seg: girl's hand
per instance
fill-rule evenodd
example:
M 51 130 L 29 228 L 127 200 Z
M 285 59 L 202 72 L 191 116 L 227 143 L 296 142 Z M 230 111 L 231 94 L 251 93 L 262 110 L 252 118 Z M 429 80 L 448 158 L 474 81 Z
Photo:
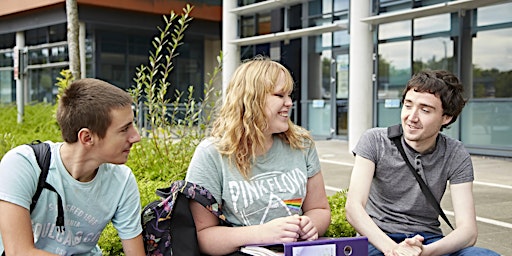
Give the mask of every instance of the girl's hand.
M 258 231 L 260 236 L 263 240 L 262 243 L 272 243 L 295 242 L 300 236 L 300 225 L 301 221 L 299 215 L 295 215 L 286 217 L 278 218 L 261 225 Z
M 308 216 L 301 216 L 299 217 L 300 221 L 299 227 L 300 225 L 299 238 L 301 239 L 310 241 L 318 239 L 318 233 L 317 229 L 311 220 Z

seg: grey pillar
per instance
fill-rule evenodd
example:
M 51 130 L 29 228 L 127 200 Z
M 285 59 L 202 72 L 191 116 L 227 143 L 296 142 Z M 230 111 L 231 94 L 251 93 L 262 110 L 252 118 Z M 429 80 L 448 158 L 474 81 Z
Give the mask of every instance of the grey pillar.
M 301 114 L 301 123 L 299 123 L 295 120 L 296 123 L 308 129 L 309 129 L 308 118 L 308 99 L 309 95 L 308 91 L 309 83 L 309 55 L 308 51 L 309 47 L 309 37 L 304 35 L 301 39 L 301 87 L 300 100 L 296 109 L 301 108 L 300 112 Z M 308 17 L 309 7 L 308 1 L 302 4 L 302 17 Z M 308 20 L 303 18 L 302 23 L 302 27 L 304 28 L 308 27 Z
M 232 40 L 237 39 L 238 23 L 238 18 L 236 14 L 231 13 L 231 10 L 237 7 L 237 0 L 224 0 L 223 3 L 222 30 L 222 49 L 223 59 L 222 82 L 222 94 L 224 99 L 226 89 L 230 80 L 232 75 L 239 64 L 240 56 L 240 52 L 239 47 L 235 44 L 231 43 Z
M 473 68 L 472 55 L 473 57 L 472 49 L 473 35 L 471 31 L 471 28 L 473 16 L 473 10 L 463 10 L 459 12 L 460 39 L 458 40 L 459 46 L 458 45 L 459 53 L 459 67 L 458 74 L 462 83 L 464 87 L 464 95 L 466 99 L 472 98 L 473 94 Z
M 16 93 L 17 115 L 17 122 L 22 124 L 24 115 L 24 105 L 25 101 L 24 96 L 25 96 L 24 89 L 24 74 L 23 65 L 21 65 L 22 57 L 21 51 L 25 47 L 25 43 L 24 32 L 16 32 L 16 42 L 15 51 L 18 51 L 14 56 L 19 59 L 14 63 L 18 63 L 18 67 L 13 67 L 18 70 L 18 75 L 15 79 L 16 85 Z
M 86 37 L 86 27 L 84 22 L 79 22 L 79 51 L 80 57 L 79 55 L 80 61 L 80 69 L 81 77 L 79 78 L 85 78 L 86 76 L 86 49 L 85 45 Z

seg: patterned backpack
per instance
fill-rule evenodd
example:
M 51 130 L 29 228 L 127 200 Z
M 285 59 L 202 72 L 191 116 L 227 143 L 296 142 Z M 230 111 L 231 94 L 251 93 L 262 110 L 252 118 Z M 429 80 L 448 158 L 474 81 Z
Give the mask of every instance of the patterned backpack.
M 175 256 L 185 255 L 188 256 L 200 255 L 195 225 L 189 206 L 189 199 L 195 200 L 205 207 L 218 217 L 220 225 L 232 226 L 226 220 L 220 208 L 220 206 L 208 190 L 198 185 L 183 180 L 172 182 L 170 187 L 161 189 L 157 189 L 156 193 L 161 199 L 152 202 L 145 206 L 142 212 L 142 224 L 143 230 L 142 234 L 144 242 L 146 255 Z

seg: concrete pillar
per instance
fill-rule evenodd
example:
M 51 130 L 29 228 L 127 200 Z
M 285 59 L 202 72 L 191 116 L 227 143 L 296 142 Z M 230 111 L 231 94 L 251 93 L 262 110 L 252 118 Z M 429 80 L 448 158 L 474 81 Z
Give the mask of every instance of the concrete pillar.
M 473 97 L 473 65 L 472 52 L 473 46 L 472 44 L 473 40 L 473 36 L 471 28 L 473 17 L 473 10 L 466 10 L 464 11 L 459 11 L 459 27 L 460 35 L 457 48 L 459 52 L 458 54 L 459 58 L 458 62 L 459 66 L 457 71 L 460 79 L 464 87 L 464 97 L 468 99 Z
M 240 52 L 239 48 L 236 44 L 230 43 L 232 40 L 237 39 L 238 23 L 238 19 L 237 15 L 230 12 L 233 9 L 237 7 L 237 0 L 222 0 L 223 4 L 222 31 L 222 48 L 223 60 L 222 83 L 222 94 L 224 99 L 225 92 L 230 80 L 232 75 L 240 62 Z
M 23 55 L 17 53 L 21 53 L 21 50 L 25 47 L 25 43 L 24 32 L 22 31 L 16 33 L 16 45 L 14 48 L 15 51 L 19 51 L 13 55 L 19 59 L 14 62 L 19 63 L 15 69 L 18 69 L 18 74 L 15 78 L 16 86 L 16 93 L 17 115 L 17 122 L 22 124 L 24 115 L 24 105 L 25 101 L 24 84 L 23 73 L 24 75 L 23 65 L 21 65 Z
M 370 16 L 370 0 L 351 0 L 350 5 L 350 47 L 349 54 L 350 58 L 349 63 L 349 88 L 348 121 L 348 136 L 349 152 L 354 148 L 363 132 L 372 127 L 373 109 L 374 102 L 372 81 L 373 67 L 373 47 L 371 26 L 359 20 Z
M 86 76 L 86 49 L 85 45 L 86 37 L 86 27 L 84 22 L 79 22 L 79 48 L 80 68 L 81 78 L 85 78 Z
M 301 81 L 300 96 L 300 100 L 296 109 L 300 108 L 301 119 L 299 123 L 297 119 L 294 120 L 296 124 L 298 124 L 307 129 L 310 129 L 308 122 L 308 104 L 309 92 L 308 90 L 310 82 L 309 67 L 310 63 L 309 56 L 309 37 L 304 35 L 301 39 L 301 58 L 300 56 L 301 64 Z M 309 11 L 309 2 L 304 2 L 302 6 L 302 17 L 308 17 Z M 308 27 L 308 19 L 302 18 L 302 27 L 304 28 Z

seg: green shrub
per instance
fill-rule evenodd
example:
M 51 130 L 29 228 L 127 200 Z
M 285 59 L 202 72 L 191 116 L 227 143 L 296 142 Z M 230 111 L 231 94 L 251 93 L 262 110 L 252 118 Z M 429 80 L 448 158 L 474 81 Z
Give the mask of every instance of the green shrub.
M 168 78 L 173 68 L 173 61 L 182 42 L 186 28 L 192 19 L 189 15 L 192 9 L 188 4 L 181 15 L 176 15 L 173 11 L 168 17 L 164 16 L 165 24 L 164 28 L 159 28 L 160 34 L 154 37 L 152 44 L 154 48 L 149 57 L 149 64 L 138 66 L 135 79 L 135 85 L 130 91 L 135 103 L 135 120 L 142 120 L 144 124 L 136 123 L 142 135 L 147 135 L 141 142 L 135 145 L 128 164 L 133 170 L 138 179 L 158 180 L 167 182 L 184 179 L 190 160 L 197 145 L 205 135 L 206 130 L 214 104 L 221 91 L 213 90 L 213 83 L 217 75 L 221 71 L 222 55 L 217 59 L 218 65 L 210 76 L 209 81 L 204 84 L 203 98 L 198 102 L 193 98 L 194 86 L 189 86 L 187 91 L 172 90 L 173 86 L 169 83 Z M 172 102 L 167 98 L 168 92 L 174 92 L 174 98 Z
M 356 231 L 348 222 L 346 218 L 345 209 L 347 190 L 343 190 L 338 192 L 333 195 L 328 197 L 329 204 L 331 208 L 331 224 L 325 234 L 325 236 L 330 237 L 352 237 L 356 235 Z
M 32 105 L 25 105 L 24 110 L 25 114 L 23 123 L 17 123 L 17 109 L 15 105 L 3 105 L 0 114 L 0 120 L 2 120 L 2 124 L 0 127 L 0 158 L 10 149 L 15 146 L 28 143 L 37 139 L 43 141 L 49 140 L 54 141 L 60 141 L 61 137 L 59 128 L 53 114 L 54 112 L 54 106 L 46 103 L 39 103 Z

